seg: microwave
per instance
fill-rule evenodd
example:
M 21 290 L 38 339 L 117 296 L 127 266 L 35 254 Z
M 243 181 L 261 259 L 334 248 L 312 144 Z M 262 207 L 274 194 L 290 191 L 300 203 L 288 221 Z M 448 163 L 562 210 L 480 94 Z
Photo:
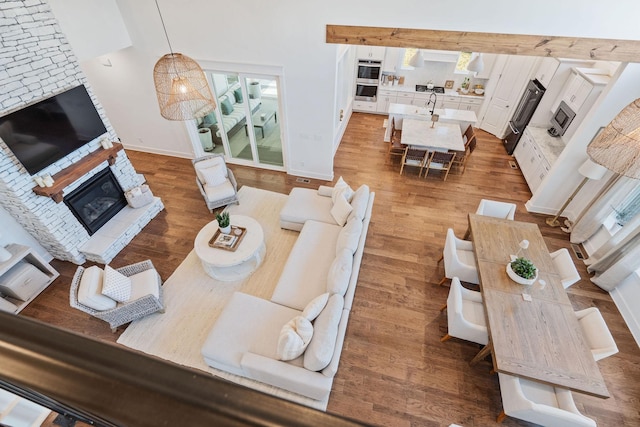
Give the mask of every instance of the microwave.
M 553 114 L 551 121 L 552 126 L 548 131 L 549 134 L 555 137 L 558 136 L 562 136 L 566 131 L 569 126 L 576 115 L 576 113 L 563 101 L 561 101 L 557 109 Z
M 363 101 L 376 102 L 377 98 L 377 92 L 378 88 L 377 84 L 372 84 L 356 83 L 356 89 L 355 100 Z
M 367 60 L 359 60 L 357 66 L 357 75 L 356 82 L 366 84 L 378 84 L 381 74 L 381 61 Z

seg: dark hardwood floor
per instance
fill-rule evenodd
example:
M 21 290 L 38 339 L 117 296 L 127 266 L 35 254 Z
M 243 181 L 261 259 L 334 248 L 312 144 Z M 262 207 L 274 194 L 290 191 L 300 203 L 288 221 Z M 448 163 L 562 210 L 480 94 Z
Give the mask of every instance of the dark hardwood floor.
M 436 263 L 441 253 L 447 228 L 453 228 L 461 238 L 467 227 L 467 212 L 474 212 L 481 198 L 517 202 L 516 220 L 538 223 L 550 251 L 569 246 L 568 236 L 557 228 L 550 228 L 544 222 L 546 216 L 527 213 L 524 203 L 532 196 L 519 170 L 510 168 L 510 159 L 497 138 L 478 130 L 479 143 L 463 175 L 450 174 L 445 183 L 436 175 L 418 179 L 417 171 L 409 169 L 399 176 L 399 158 L 389 159 L 383 139 L 383 116 L 354 113 L 335 158 L 335 178 L 342 176 L 354 189 L 365 182 L 377 193 L 355 297 L 339 369 L 327 411 L 376 425 L 391 426 L 445 426 L 455 423 L 468 427 L 493 425 L 502 405 L 497 376 L 492 373 L 489 359 L 471 368 L 468 363 L 481 347 L 455 338 L 442 344 L 439 339 L 447 332 L 447 316 L 439 310 L 447 297 L 449 287 L 437 285 L 443 274 L 443 266 Z M 154 194 L 162 198 L 166 207 L 111 263 L 115 267 L 146 259 L 152 260 L 165 281 L 192 249 L 194 239 L 199 229 L 215 217 L 208 211 L 194 182 L 195 176 L 190 160 L 128 151 L 129 156 L 137 171 L 144 174 Z M 606 400 L 573 393 L 579 410 L 602 426 L 640 426 L 640 351 L 609 295 L 590 282 L 584 264 L 573 257 L 583 279 L 567 290 L 575 310 L 595 306 L 601 310 L 620 349 L 618 354 L 598 362 L 612 397 Z M 113 343 L 125 327 L 112 334 L 107 324 L 69 307 L 68 290 L 76 266 L 68 262 L 52 261 L 61 276 L 20 314 Z M 294 177 L 282 173 L 232 166 L 240 184 L 287 194 L 295 186 L 314 188 L 327 182 L 314 180 L 309 184 L 299 184 Z M 507 417 L 504 426 L 530 425 Z

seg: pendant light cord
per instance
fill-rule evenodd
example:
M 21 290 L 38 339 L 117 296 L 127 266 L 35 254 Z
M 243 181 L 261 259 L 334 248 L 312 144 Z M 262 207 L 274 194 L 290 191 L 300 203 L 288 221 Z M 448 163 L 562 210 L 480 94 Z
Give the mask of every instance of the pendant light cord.
M 174 70 L 176 77 L 180 76 L 175 62 L 176 58 L 171 45 L 168 35 L 164 21 L 158 4 L 158 0 L 154 0 L 158 11 L 165 36 L 170 50 L 172 62 L 174 69 Z

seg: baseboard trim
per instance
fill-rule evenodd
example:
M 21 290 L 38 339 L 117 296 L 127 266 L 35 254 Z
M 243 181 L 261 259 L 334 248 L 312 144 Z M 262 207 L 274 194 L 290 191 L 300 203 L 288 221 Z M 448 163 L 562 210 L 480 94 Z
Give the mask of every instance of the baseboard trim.
M 194 157 L 193 153 L 187 153 L 168 150 L 156 149 L 151 149 L 147 146 L 139 146 L 127 144 L 124 146 L 125 150 L 129 150 L 142 152 L 154 154 L 163 155 L 182 158 L 189 159 L 193 159 Z

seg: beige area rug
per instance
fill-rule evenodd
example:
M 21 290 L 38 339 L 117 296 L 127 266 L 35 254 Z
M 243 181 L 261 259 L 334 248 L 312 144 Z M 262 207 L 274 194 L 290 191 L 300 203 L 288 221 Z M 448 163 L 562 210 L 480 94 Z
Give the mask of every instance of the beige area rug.
M 253 217 L 263 228 L 267 250 L 263 263 L 248 279 L 232 282 L 220 282 L 209 277 L 204 271 L 196 254 L 192 251 L 163 285 L 165 308 L 165 314 L 155 314 L 131 323 L 117 342 L 122 345 L 175 363 L 204 371 L 244 386 L 317 409 L 326 410 L 328 400 L 318 401 L 268 385 L 219 370 L 206 365 L 201 354 L 201 348 L 213 324 L 234 292 L 239 291 L 266 299 L 270 299 L 288 256 L 298 236 L 297 232 L 280 229 L 279 224 L 279 213 L 287 199 L 286 195 L 244 186 L 239 191 L 240 205 L 232 205 L 227 208 L 233 219 L 233 214 L 241 214 Z

